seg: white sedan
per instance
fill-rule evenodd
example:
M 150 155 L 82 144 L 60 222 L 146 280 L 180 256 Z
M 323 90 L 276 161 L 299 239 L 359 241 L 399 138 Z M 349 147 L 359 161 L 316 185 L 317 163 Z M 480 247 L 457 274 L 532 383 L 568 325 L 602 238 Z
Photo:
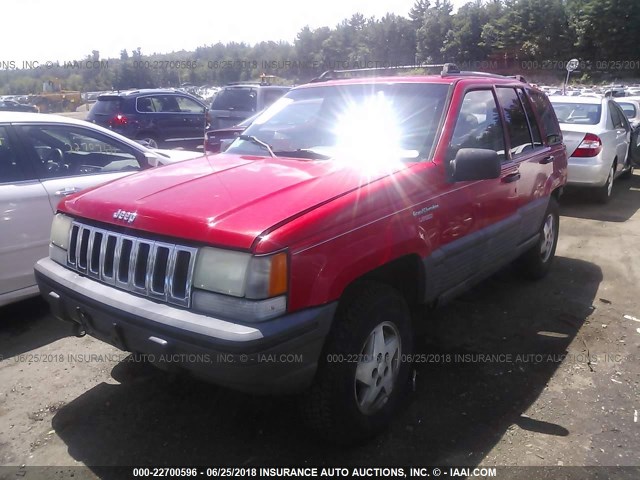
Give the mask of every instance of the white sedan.
M 631 140 L 631 127 L 623 111 L 613 99 L 609 98 L 553 96 L 549 97 L 559 121 L 568 155 L 568 186 L 593 187 L 596 198 L 605 204 L 611 197 L 614 180 L 620 177 L 630 177 L 633 172 L 633 164 L 629 156 L 629 148 Z
M 202 156 L 201 152 L 152 150 L 109 130 L 84 121 L 47 114 L 0 112 L 0 306 L 39 294 L 32 269 L 36 261 L 47 255 L 51 222 L 58 203 L 66 195 L 151 167 Z

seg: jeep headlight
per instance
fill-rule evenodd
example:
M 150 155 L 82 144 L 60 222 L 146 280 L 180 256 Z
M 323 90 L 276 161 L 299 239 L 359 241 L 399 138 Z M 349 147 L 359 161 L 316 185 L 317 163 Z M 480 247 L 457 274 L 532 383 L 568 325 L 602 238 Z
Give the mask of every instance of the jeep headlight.
M 51 243 L 65 250 L 68 249 L 70 233 L 73 219 L 61 213 L 59 213 L 54 216 L 51 229 Z
M 286 310 L 288 283 L 288 257 L 284 251 L 272 255 L 256 256 L 246 253 L 208 247 L 204 247 L 198 252 L 192 284 L 193 288 L 192 307 L 197 310 L 243 321 L 263 321 L 283 314 Z
M 197 256 L 194 275 L 193 287 L 219 293 L 241 297 L 244 296 L 246 275 L 251 256 L 247 253 L 231 251 L 214 248 L 205 247 L 200 249 Z
M 51 229 L 50 242 L 50 258 L 58 263 L 63 265 L 66 264 L 67 258 L 67 251 L 69 247 L 70 234 L 73 222 L 72 218 L 60 213 L 59 213 L 54 216 Z

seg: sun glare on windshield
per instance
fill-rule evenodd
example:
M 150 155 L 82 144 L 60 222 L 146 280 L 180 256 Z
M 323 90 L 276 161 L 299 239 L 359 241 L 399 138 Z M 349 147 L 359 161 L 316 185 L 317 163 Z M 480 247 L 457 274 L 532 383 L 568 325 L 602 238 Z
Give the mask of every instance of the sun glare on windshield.
M 407 162 L 427 159 L 432 147 L 448 89 L 448 85 L 416 84 L 394 84 L 363 84 L 305 88 L 294 89 L 266 110 L 226 152 L 231 153 L 265 155 L 269 146 L 275 157 L 303 159 L 307 161 L 333 161 L 348 164 L 372 176 L 382 172 L 395 171 Z
M 347 161 L 351 164 L 367 173 L 379 172 L 383 169 L 388 171 L 393 170 L 402 165 L 402 159 L 417 158 L 419 151 L 403 149 L 403 132 L 401 126 L 401 122 L 392 101 L 380 90 L 375 94 L 347 103 L 344 110 L 338 115 L 334 131 L 336 140 L 335 149 L 335 159 Z

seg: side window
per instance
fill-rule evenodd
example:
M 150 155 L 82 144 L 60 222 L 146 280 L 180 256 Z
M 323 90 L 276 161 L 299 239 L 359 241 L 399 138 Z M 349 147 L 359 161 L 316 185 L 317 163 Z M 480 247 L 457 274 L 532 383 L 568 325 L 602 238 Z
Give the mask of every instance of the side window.
M 205 108 L 190 98 L 178 96 L 176 99 L 179 106 L 181 112 L 195 113 L 203 115 Z
M 524 109 L 514 88 L 496 88 L 497 96 L 503 112 L 507 130 L 510 140 L 510 150 L 512 157 L 516 157 L 533 149 L 533 144 L 526 115 Z
M 452 137 L 450 147 L 450 158 L 454 158 L 458 150 L 462 148 L 478 148 L 495 150 L 501 160 L 505 161 L 505 152 L 503 131 L 495 99 L 492 90 L 477 90 L 469 92 L 465 95 Z
M 140 97 L 136 99 L 136 109 L 138 112 L 145 113 L 155 112 L 154 97 Z
M 161 97 L 155 96 L 151 97 L 144 97 L 150 99 L 152 106 L 152 111 L 157 112 L 161 112 L 163 107 L 163 103 Z
M 629 119 L 633 119 L 636 115 L 636 107 L 631 103 L 618 103 L 626 117 Z
M 609 109 L 611 118 L 613 123 L 613 127 L 616 129 L 621 129 L 625 128 L 625 123 L 624 114 L 620 112 L 618 107 L 615 102 L 609 102 Z
M 163 95 L 161 96 L 155 97 L 160 108 L 155 107 L 157 112 L 168 113 L 180 113 L 181 111 L 177 101 L 177 97 L 173 95 Z
M 531 98 L 533 106 L 537 112 L 540 119 L 546 135 L 547 143 L 551 145 L 555 144 L 562 143 L 562 136 L 555 111 L 554 110 L 546 95 L 535 90 L 528 90 L 529 96 Z
M 6 127 L 0 126 L 0 184 L 26 180 L 30 179 L 25 173 L 23 167 L 25 166 L 20 164 L 20 159 L 15 149 L 12 145 L 8 137 L 8 133 Z
M 529 125 L 534 147 L 539 147 L 543 146 L 540 131 L 536 117 L 527 97 L 523 89 L 517 88 L 517 92 L 521 102 L 524 107 Z
M 44 179 L 80 175 L 140 170 L 142 166 L 135 156 L 135 152 L 125 144 L 94 131 L 80 127 L 61 125 L 30 125 L 19 127 L 21 136 L 36 162 L 36 168 L 39 177 Z

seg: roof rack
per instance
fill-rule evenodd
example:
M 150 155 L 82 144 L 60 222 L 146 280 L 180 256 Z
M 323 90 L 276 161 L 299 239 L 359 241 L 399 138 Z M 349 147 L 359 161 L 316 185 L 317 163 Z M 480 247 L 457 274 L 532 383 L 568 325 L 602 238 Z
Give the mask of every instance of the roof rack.
M 457 76 L 473 76 L 497 78 L 511 78 L 522 82 L 527 83 L 524 77 L 520 75 L 508 76 L 483 72 L 467 71 L 461 71 L 455 63 L 445 63 L 443 64 L 427 64 L 400 66 L 379 67 L 355 69 L 337 70 L 329 70 L 324 72 L 318 77 L 311 80 L 310 83 L 315 83 L 344 78 L 352 78 L 359 75 L 362 76 L 373 73 L 382 72 L 386 72 L 393 73 L 404 70 L 429 69 L 441 68 L 440 77 Z
M 445 68 L 446 64 L 420 64 L 418 65 L 395 66 L 383 67 L 359 68 L 355 69 L 335 70 L 328 70 L 324 72 L 318 77 L 311 80 L 310 83 L 315 83 L 338 79 L 345 78 L 350 78 L 359 74 L 363 76 L 370 73 L 385 72 L 394 73 L 400 71 L 407 70 L 426 69 Z
M 441 77 L 458 75 L 461 76 L 472 76 L 494 78 L 510 78 L 524 83 L 528 83 L 524 76 L 520 75 L 504 76 L 506 75 L 495 74 L 486 72 L 470 71 L 460 71 L 458 67 L 454 64 L 446 63 L 441 73 Z

